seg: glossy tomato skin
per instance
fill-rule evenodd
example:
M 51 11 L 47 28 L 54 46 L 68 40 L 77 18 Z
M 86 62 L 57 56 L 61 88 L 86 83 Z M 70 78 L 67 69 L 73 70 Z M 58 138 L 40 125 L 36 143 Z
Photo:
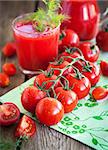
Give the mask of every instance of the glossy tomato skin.
M 97 87 L 92 91 L 92 95 L 95 100 L 99 100 L 105 98 L 108 94 L 107 90 L 105 88 L 101 87 Z
M 23 136 L 30 137 L 34 135 L 36 131 L 36 126 L 35 121 L 30 118 L 29 116 L 25 115 L 23 115 L 23 116 L 20 120 L 16 128 L 15 133 L 15 137 L 19 137 Z
M 91 70 L 90 68 L 91 71 L 88 71 L 84 69 L 83 68 L 82 74 L 88 78 L 91 83 L 91 86 L 95 86 L 99 80 L 100 78 L 100 70 L 98 66 L 92 63 L 90 63 Z
M 61 12 L 66 15 L 69 16 L 69 20 L 65 20 L 61 25 L 61 29 L 67 28 L 72 29 L 77 33 L 82 41 L 86 40 L 90 40 L 94 38 L 95 38 L 96 35 L 98 31 L 99 22 L 100 14 L 99 8 L 97 2 L 97 0 L 65 0 L 61 1 L 61 8 L 62 6 Z
M 108 76 L 108 62 L 104 61 L 101 61 L 100 65 L 101 71 L 104 76 Z
M 0 125 L 5 126 L 11 125 L 17 122 L 20 116 L 20 111 L 18 107 L 14 104 L 10 102 L 6 102 L 8 103 L 3 103 L 5 104 L 0 105 Z
M 53 98 L 45 97 L 47 98 L 43 98 L 45 99 L 40 100 L 36 107 L 36 112 L 35 110 L 36 114 L 37 117 L 41 123 L 46 125 L 49 126 L 57 124 L 63 117 L 64 113 L 64 109 L 62 103 L 57 100 Z
M 72 88 L 72 92 L 73 90 L 77 95 L 79 100 L 80 99 L 81 99 L 88 95 L 91 87 L 91 84 L 88 78 L 84 76 L 80 79 L 79 80 L 76 76 L 76 74 L 72 73 L 74 74 L 70 74 L 65 77 L 68 79 L 70 88 Z
M 3 54 L 7 57 L 13 56 L 16 52 L 16 44 L 13 42 L 8 42 L 3 48 L 2 53 L 3 51 Z
M 96 62 L 99 56 L 100 52 L 100 51 L 97 45 L 92 46 L 90 42 L 84 42 L 80 44 L 79 47 L 81 50 L 83 54 L 85 59 L 88 61 L 92 62 Z
M 12 76 L 16 74 L 16 68 L 14 64 L 12 63 L 5 63 L 2 67 L 3 73 L 4 71 L 7 75 Z
M 49 64 L 48 68 L 46 69 L 48 70 L 55 69 L 54 72 L 54 75 L 58 76 L 59 74 L 60 76 L 60 71 L 58 70 L 56 70 L 56 67 L 58 69 L 62 69 L 69 65 L 69 62 L 65 61 L 62 62 L 64 63 L 58 64 Z M 71 67 L 67 69 L 63 72 L 63 76 L 65 76 L 69 73 L 72 72 L 73 68 L 72 70 L 72 67 Z
M 22 104 L 25 109 L 30 112 L 33 113 L 35 112 L 35 109 L 37 104 L 42 98 L 46 97 L 46 92 L 44 92 L 33 86 L 25 88 L 22 94 L 21 99 Z
M 49 80 L 56 80 L 57 79 L 57 76 L 56 75 L 53 75 L 49 77 L 45 75 L 44 73 L 40 74 L 36 76 L 35 80 L 34 80 L 34 86 L 38 88 L 37 86 L 37 84 L 42 87 L 43 82 L 47 82 L 47 83 L 45 84 L 45 86 L 44 86 L 45 90 L 48 90 L 53 85 L 54 82 L 53 81 L 49 81 Z M 60 85 L 59 81 L 56 83 L 55 87 L 57 87 L 58 85 Z M 38 83 L 36 84 L 36 83 Z M 48 82 L 49 81 L 49 82 Z
M 9 85 L 10 81 L 9 77 L 7 77 L 9 76 L 4 73 L 0 73 L 0 87 L 5 87 Z
M 67 113 L 71 112 L 76 106 L 78 102 L 78 98 L 76 93 L 71 90 L 65 90 L 61 87 L 59 87 L 55 89 L 56 95 L 57 95 L 57 99 L 61 102 L 64 108 L 64 112 Z
M 64 58 L 64 60 L 70 63 L 71 61 L 72 63 L 72 59 L 70 59 L 72 58 L 76 58 L 80 57 L 80 54 L 77 52 L 69 53 L 65 51 L 66 52 L 61 53 L 60 58 Z M 72 57 L 70 58 L 65 58 L 67 57 L 67 56 Z
M 83 61 L 81 60 L 79 60 L 72 65 L 75 67 L 81 72 L 83 71 L 83 67 L 87 64 Z
M 70 29 L 67 29 L 63 31 L 64 36 L 59 46 L 60 51 L 64 51 L 65 49 L 65 47 L 71 47 L 69 46 L 73 47 L 77 47 L 79 44 L 79 38 L 77 34 L 77 33 Z
M 54 72 L 54 75 L 58 76 L 60 73 L 60 71 L 58 70 L 56 70 L 56 67 L 58 69 L 62 69 L 66 67 L 69 63 L 66 61 L 61 62 L 63 63 L 57 64 L 55 62 L 52 64 L 53 63 L 49 64 L 49 65 L 47 69 L 48 70 L 55 69 Z
M 101 32 L 100 30 L 96 38 L 97 45 L 100 46 L 98 47 L 104 51 L 108 51 L 108 32 L 104 31 L 101 30 Z

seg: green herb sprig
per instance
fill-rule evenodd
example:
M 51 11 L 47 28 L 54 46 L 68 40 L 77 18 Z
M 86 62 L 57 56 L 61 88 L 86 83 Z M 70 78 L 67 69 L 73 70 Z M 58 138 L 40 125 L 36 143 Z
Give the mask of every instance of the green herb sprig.
M 59 14 L 57 10 L 61 7 L 60 5 L 60 1 L 58 0 L 43 0 L 43 1 L 45 4 L 46 8 L 45 10 L 42 8 L 38 8 L 38 10 L 37 11 L 33 13 L 28 17 L 29 21 L 32 21 L 33 23 L 34 30 L 35 29 L 37 30 L 35 31 L 42 32 L 48 29 L 53 29 L 59 25 L 63 20 L 67 18 L 65 15 L 61 14 Z

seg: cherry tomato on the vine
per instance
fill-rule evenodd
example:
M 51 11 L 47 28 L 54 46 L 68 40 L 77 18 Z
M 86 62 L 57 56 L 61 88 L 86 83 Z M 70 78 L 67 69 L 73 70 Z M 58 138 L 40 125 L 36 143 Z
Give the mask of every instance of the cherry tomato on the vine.
M 55 89 L 56 95 L 57 95 L 57 99 L 61 102 L 64 108 L 64 112 L 67 113 L 72 111 L 76 106 L 78 102 L 78 98 L 76 93 L 71 90 L 66 90 L 61 87 L 59 87 Z
M 5 63 L 2 67 L 3 73 L 4 71 L 7 75 L 12 76 L 16 74 L 16 68 L 14 64 L 10 63 Z
M 46 96 L 46 93 L 33 86 L 25 88 L 22 94 L 21 99 L 22 104 L 24 108 L 28 111 L 32 113 L 36 112 L 35 111 L 36 106 L 39 101 Z
M 8 126 L 9 125 L 13 124 L 17 122 L 20 116 L 20 111 L 18 107 L 14 104 L 9 102 L 5 103 L 1 105 L 0 106 L 0 125 Z
M 92 63 L 90 63 L 88 64 L 90 65 L 85 67 L 85 65 L 82 71 L 82 74 L 88 78 L 91 83 L 91 86 L 95 86 L 98 81 L 99 81 L 100 77 L 100 70 L 98 66 Z
M 105 88 L 101 87 L 97 87 L 92 91 L 92 95 L 95 100 L 99 100 L 105 98 L 108 94 L 108 92 Z
M 43 73 L 40 73 L 42 74 L 37 75 L 34 81 L 34 87 L 35 85 L 38 89 L 38 87 L 42 88 L 46 90 L 50 89 L 51 87 L 54 83 L 54 82 L 57 78 L 57 76 L 55 75 L 48 76 Z M 59 81 L 58 81 L 55 86 L 56 88 L 59 84 L 60 85 Z M 45 83 L 45 84 L 44 85 L 44 83 Z
M 104 61 L 101 61 L 100 64 L 101 71 L 104 76 L 108 76 L 108 62 Z
M 86 66 L 86 62 L 82 60 L 79 60 L 72 65 L 75 67 L 81 72 L 83 71 L 83 67 Z
M 36 107 L 36 116 L 42 124 L 44 124 L 48 126 L 54 125 L 58 123 L 63 117 L 64 113 L 64 109 L 62 103 L 57 100 L 53 98 L 47 97 L 43 99 L 39 101 L 39 102 Z
M 83 76 L 80 78 L 77 77 L 75 73 L 73 73 L 66 76 L 66 77 L 69 82 L 69 87 L 72 88 L 72 92 L 73 91 L 77 94 L 78 98 L 79 99 L 83 98 L 88 95 L 91 87 L 91 84 L 88 78 L 84 76 Z
M 0 73 L 0 87 L 5 87 L 9 85 L 10 81 L 9 77 L 7 77 L 9 76 L 4 73 Z
M 77 51 L 77 49 L 73 47 L 73 48 L 68 48 L 65 50 L 65 52 L 61 53 L 61 54 L 59 58 L 63 58 L 65 61 L 72 62 L 73 59 L 71 59 L 71 58 L 77 58 L 81 56 L 79 52 Z M 75 49 L 76 49 L 76 52 Z M 71 58 L 70 57 L 71 57 Z
M 13 56 L 16 52 L 16 44 L 13 42 L 9 42 L 3 47 L 3 51 L 2 49 L 4 55 L 8 57 Z
M 54 75 L 59 75 L 60 73 L 60 71 L 55 69 L 57 68 L 58 69 L 62 69 L 66 67 L 69 63 L 66 61 L 62 61 L 64 62 L 56 63 L 58 62 L 50 63 L 47 69 L 49 70 L 50 69 L 54 69 Z
M 83 54 L 85 59 L 91 62 L 96 62 L 99 56 L 100 52 L 100 51 L 97 45 L 91 45 L 91 43 L 89 42 L 82 42 L 79 46 L 79 47 L 81 50 Z
M 36 125 L 35 121 L 30 118 L 29 116 L 25 115 L 23 115 L 23 116 L 20 120 L 15 131 L 15 136 L 18 137 L 24 136 L 29 137 L 33 136 L 36 132 Z
M 77 33 L 70 29 L 68 29 L 64 30 L 61 34 L 61 42 L 59 46 L 60 51 L 64 51 L 65 49 L 65 47 L 71 47 L 69 46 L 74 47 L 79 45 L 79 38 L 77 34 Z
M 50 64 L 49 65 L 47 69 L 48 70 L 54 69 L 54 75 L 57 75 L 57 77 L 60 73 L 61 72 L 57 69 L 62 69 L 69 65 L 69 63 L 70 62 L 64 61 L 60 63 L 55 62 Z M 68 69 L 68 68 L 64 71 L 63 75 L 65 75 L 72 71 L 72 68 Z

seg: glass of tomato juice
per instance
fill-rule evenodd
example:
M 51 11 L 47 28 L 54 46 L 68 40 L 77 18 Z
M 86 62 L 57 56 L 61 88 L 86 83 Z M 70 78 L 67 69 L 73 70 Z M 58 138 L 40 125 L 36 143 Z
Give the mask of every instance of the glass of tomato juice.
M 37 72 L 37 70 L 41 69 L 45 70 L 47 67 L 49 62 L 54 60 L 54 59 L 58 54 L 58 42 L 59 38 L 60 26 L 57 27 L 53 29 L 47 28 L 46 29 L 44 32 L 37 32 L 33 27 L 33 26 L 32 22 L 27 22 L 26 19 L 31 13 L 29 14 L 25 14 L 18 17 L 12 22 L 12 26 L 16 43 L 17 45 L 17 53 L 19 64 L 19 66 L 21 70 L 24 74 L 36 74 Z

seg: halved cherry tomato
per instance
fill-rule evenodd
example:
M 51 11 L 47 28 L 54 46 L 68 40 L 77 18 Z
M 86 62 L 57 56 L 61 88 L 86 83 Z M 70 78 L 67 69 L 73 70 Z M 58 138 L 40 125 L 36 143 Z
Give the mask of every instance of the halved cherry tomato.
M 28 111 L 32 113 L 36 112 L 35 111 L 36 106 L 39 101 L 46 96 L 46 93 L 33 86 L 25 88 L 22 94 L 21 99 L 22 104 L 24 108 Z
M 100 70 L 98 66 L 92 63 L 89 63 L 89 66 L 84 66 L 82 72 L 82 74 L 88 78 L 91 83 L 91 86 L 95 86 L 98 81 L 99 81 L 100 77 Z
M 62 51 L 66 50 L 65 49 L 65 47 L 71 47 L 69 46 L 74 47 L 79 45 L 79 38 L 77 34 L 77 33 L 70 29 L 67 29 L 63 31 L 61 35 L 61 42 L 59 46 L 59 49 Z
M 10 81 L 9 77 L 7 77 L 9 76 L 4 73 L 0 73 L 0 87 L 5 87 L 9 85 Z
M 5 103 L 1 105 L 0 106 L 0 125 L 7 126 L 13 124 L 17 122 L 20 116 L 20 111 L 18 107 L 14 104 L 9 102 L 8 102 L 6 103 Z
M 89 42 L 84 42 L 80 44 L 79 47 L 81 50 L 83 54 L 85 59 L 91 62 L 93 62 L 97 61 L 98 57 L 99 57 L 100 51 L 97 45 L 91 45 L 91 43 Z
M 16 74 L 16 68 L 14 64 L 12 63 L 5 63 L 2 67 L 3 73 L 4 71 L 7 75 L 12 76 Z
M 69 87 L 72 88 L 72 92 L 73 90 L 76 94 L 77 92 L 78 99 L 84 98 L 84 97 L 88 95 L 90 90 L 91 86 L 89 79 L 87 77 L 83 76 L 79 78 L 77 76 L 75 73 L 73 73 L 66 76 L 67 80 L 68 78 L 69 83 Z
M 65 61 L 62 62 L 58 63 L 59 62 L 50 63 L 47 69 L 48 70 L 54 69 L 54 75 L 57 75 L 57 77 L 60 73 L 60 71 L 55 69 L 62 69 L 69 65 L 69 62 Z M 68 72 L 68 68 L 64 73 L 64 74 Z
M 92 91 L 92 95 L 95 100 L 99 100 L 105 98 L 108 94 L 106 89 L 102 87 L 97 87 Z
M 35 134 L 36 130 L 36 126 L 35 121 L 32 120 L 29 116 L 25 115 L 24 114 L 22 118 L 21 118 L 15 131 L 15 136 L 18 137 L 24 136 L 29 137 L 33 136 Z
M 13 42 L 9 42 L 4 46 L 2 51 L 4 55 L 8 57 L 13 56 L 16 52 L 16 44 Z
M 71 90 L 66 90 L 61 87 L 59 87 L 55 89 L 56 95 L 57 95 L 57 99 L 61 102 L 64 108 L 64 112 L 67 113 L 72 111 L 76 106 L 78 102 L 78 98 L 76 93 Z
M 36 115 L 39 120 L 41 123 L 46 125 L 49 126 L 57 124 L 63 117 L 64 113 L 64 109 L 62 103 L 57 100 L 53 98 L 47 97 L 45 98 L 41 100 L 40 100 L 36 107 Z
M 82 56 L 80 54 L 75 47 L 71 48 L 68 48 L 64 51 L 66 52 L 61 53 L 60 57 L 58 58 L 63 58 L 65 61 L 72 62 L 72 59 L 71 58 L 76 58 Z M 72 57 L 70 58 L 69 58 L 67 57 Z
M 101 61 L 100 66 L 102 73 L 104 76 L 108 76 L 108 62 L 105 61 Z
M 38 75 L 37 75 L 34 81 L 34 86 L 36 86 L 38 88 L 39 87 L 44 89 L 47 90 L 54 84 L 54 80 L 58 79 L 57 78 L 57 77 L 58 76 L 54 75 L 49 76 L 48 74 L 48 76 L 43 73 L 42 73 Z M 59 81 L 58 81 L 55 86 L 56 88 L 59 84 L 60 85 Z M 44 84 L 45 83 L 47 84 Z

